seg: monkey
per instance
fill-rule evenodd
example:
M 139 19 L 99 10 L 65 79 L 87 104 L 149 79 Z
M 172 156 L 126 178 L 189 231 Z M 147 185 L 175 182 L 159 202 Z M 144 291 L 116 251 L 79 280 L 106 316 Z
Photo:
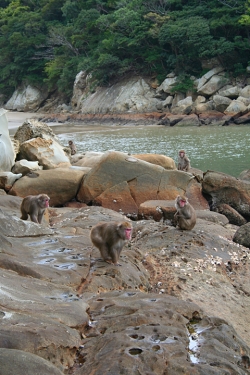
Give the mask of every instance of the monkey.
M 125 221 L 123 222 L 119 222 L 99 223 L 94 226 L 91 230 L 90 237 L 93 244 L 95 246 L 98 248 L 104 261 L 108 263 L 112 264 L 116 266 L 121 266 L 118 262 L 121 252 L 126 240 L 131 240 L 132 232 L 132 226 L 130 222 Z
M 69 140 L 68 143 L 71 151 L 71 155 L 75 155 L 77 151 L 77 149 L 75 143 L 71 140 Z
M 184 150 L 180 150 L 179 152 L 178 161 L 178 165 L 177 169 L 183 171 L 188 172 L 191 166 L 190 165 L 190 161 L 186 154 Z
M 175 206 L 177 210 L 177 211 L 174 216 L 174 223 L 176 227 L 178 225 L 180 229 L 185 230 L 189 230 L 193 229 L 196 223 L 196 213 L 194 209 L 188 201 L 188 198 L 178 195 L 175 201 Z
M 50 198 L 48 195 L 44 194 L 41 194 L 33 196 L 31 195 L 26 196 L 23 200 L 20 207 L 21 211 L 21 218 L 22 220 L 26 220 L 28 219 L 28 215 L 30 215 L 30 220 L 33 222 L 41 224 L 44 213 L 46 208 L 49 207 L 49 202 Z

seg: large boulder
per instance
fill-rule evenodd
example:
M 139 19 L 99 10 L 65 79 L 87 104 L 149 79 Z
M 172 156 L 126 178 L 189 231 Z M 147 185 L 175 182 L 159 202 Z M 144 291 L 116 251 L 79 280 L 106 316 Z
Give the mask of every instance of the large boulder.
M 85 172 L 79 169 L 69 168 L 57 168 L 53 170 L 41 170 L 27 175 L 18 180 L 13 186 L 9 192 L 9 194 L 17 196 L 24 197 L 28 195 L 35 195 L 45 193 L 50 197 L 50 206 L 60 206 L 69 201 L 74 199 L 80 186 L 81 181 L 83 176 L 84 176 Z
M 235 233 L 234 238 L 233 236 L 233 241 L 243 246 L 250 248 L 250 223 L 246 223 L 246 224 L 241 226 Z
M 5 108 L 9 110 L 16 110 L 22 112 L 26 112 L 33 111 L 37 110 L 47 97 L 48 96 L 48 92 L 46 88 L 39 88 L 34 86 L 28 85 L 23 85 L 23 86 L 16 89 L 12 96 L 5 105 Z
M 128 195 L 130 196 L 129 203 L 134 209 L 139 207 L 140 204 L 148 200 L 164 199 L 169 200 L 175 199 L 178 194 L 184 194 L 193 178 L 191 174 L 175 170 L 166 170 L 161 166 L 152 164 L 138 159 L 121 152 L 110 151 L 105 153 L 101 159 L 99 164 L 92 168 L 87 174 L 83 180 L 77 196 L 78 201 L 87 203 L 94 202 L 99 204 L 103 204 L 103 196 L 107 205 L 109 201 L 114 210 L 114 203 L 117 210 L 121 210 L 126 213 L 128 209 L 126 202 Z
M 243 113 L 248 112 L 247 106 L 241 101 L 239 100 L 232 100 L 228 107 L 225 109 L 224 113 L 230 115 L 234 115 L 240 113 L 245 114 Z
M 9 136 L 8 123 L 7 116 L 6 118 L 6 113 L 7 111 L 3 109 L 0 109 L 0 129 L 1 133 L 0 138 L 0 171 L 7 172 L 11 171 L 11 169 L 14 164 L 15 158 L 15 153 L 14 148 Z
M 36 119 L 27 119 L 21 126 L 20 125 L 14 135 L 14 139 L 18 141 L 21 145 L 24 142 L 34 138 L 42 138 L 51 139 L 51 138 L 57 141 L 58 141 L 58 139 L 52 129 L 44 122 L 37 121 Z
M 99 88 L 95 93 L 85 95 L 85 96 L 81 101 L 81 113 L 88 114 L 95 113 L 93 114 L 120 113 L 129 111 L 136 112 L 152 112 L 157 111 L 161 101 L 154 97 L 155 92 L 143 78 L 137 77 L 132 77 L 116 84 L 108 88 L 103 87 Z M 78 98 L 73 98 L 76 103 Z M 85 94 L 83 90 L 82 95 Z
M 166 169 L 168 170 L 172 170 L 176 169 L 176 165 L 173 159 L 164 155 L 156 154 L 133 154 L 132 156 L 138 159 L 143 160 L 150 163 L 161 166 Z
M 207 171 L 204 175 L 202 183 L 202 189 L 203 193 L 208 194 L 212 199 L 211 205 L 215 207 L 221 204 L 227 204 L 233 208 L 238 212 L 244 217 L 250 217 L 250 182 L 246 181 L 240 180 L 229 175 L 225 174 L 221 172 Z
M 228 83 L 228 79 L 224 76 L 220 75 L 213 75 L 210 80 L 198 89 L 198 93 L 199 95 L 210 96 L 214 94 L 220 89 Z
M 22 159 L 26 159 L 30 161 L 38 161 L 39 165 L 43 166 L 44 169 L 51 169 L 61 167 L 67 167 L 71 166 L 69 158 L 65 153 L 62 146 L 59 143 L 52 139 L 46 139 L 37 137 L 39 138 L 34 138 L 22 143 L 19 150 L 19 157 Z

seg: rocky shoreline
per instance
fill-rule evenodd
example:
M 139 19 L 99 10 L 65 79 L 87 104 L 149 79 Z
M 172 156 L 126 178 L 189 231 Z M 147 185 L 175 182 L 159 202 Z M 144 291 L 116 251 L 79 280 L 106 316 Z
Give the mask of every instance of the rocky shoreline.
M 245 246 L 234 241 L 235 234 L 245 227 L 249 233 L 249 181 L 214 172 L 193 171 L 189 173 L 176 171 L 170 161 L 164 158 L 159 165 L 140 160 L 113 151 L 101 157 L 92 155 L 81 157 L 79 161 L 89 166 L 76 166 L 73 157 L 68 157 L 68 165 L 61 168 L 38 169 L 16 179 L 14 173 L 8 171 L 6 179 L 1 178 L 0 199 L 0 291 L 1 295 L 0 346 L 1 375 L 22 374 L 26 360 L 25 374 L 111 375 L 124 374 L 166 375 L 191 374 L 203 375 L 250 374 L 250 342 L 248 328 L 250 321 L 250 255 L 248 234 L 243 236 L 247 242 Z M 125 246 L 120 258 L 121 268 L 103 262 L 97 249 L 92 246 L 89 236 L 92 226 L 99 222 L 123 219 L 132 210 L 139 209 L 136 216 L 130 215 L 133 231 L 132 240 Z M 62 162 L 66 154 L 58 158 L 60 148 L 51 129 L 32 121 L 18 131 L 19 152 L 41 150 L 42 141 L 46 148 L 38 164 L 45 166 Z M 42 225 L 20 219 L 20 206 L 23 195 L 40 193 L 39 189 L 51 195 L 51 206 L 45 216 Z M 185 192 L 197 211 L 197 224 L 191 231 L 182 231 L 172 225 L 171 218 L 174 213 L 173 198 L 180 192 Z M 202 194 L 202 190 L 211 197 L 213 203 L 226 199 L 228 204 L 220 208 L 224 214 L 210 210 L 209 203 Z M 52 149 L 57 151 L 57 160 L 51 156 Z M 114 164 L 123 172 L 114 174 Z M 149 200 L 155 193 L 159 200 Z M 159 203 L 164 209 L 164 216 L 159 210 Z M 111 174 L 113 183 L 110 188 L 110 178 Z

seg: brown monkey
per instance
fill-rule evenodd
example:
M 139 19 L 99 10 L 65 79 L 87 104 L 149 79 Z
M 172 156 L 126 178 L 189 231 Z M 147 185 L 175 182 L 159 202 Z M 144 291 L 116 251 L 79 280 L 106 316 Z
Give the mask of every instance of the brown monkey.
M 71 140 L 69 140 L 68 143 L 71 151 L 71 155 L 75 155 L 77 151 L 77 149 L 75 143 Z
M 186 154 L 184 150 L 180 150 L 179 152 L 178 159 L 178 165 L 177 169 L 179 170 L 188 172 L 191 166 L 190 165 L 190 161 Z
M 38 194 L 40 195 L 31 196 L 33 195 L 26 196 L 23 200 L 21 204 L 21 218 L 22 220 L 26 220 L 28 219 L 28 215 L 30 215 L 30 220 L 36 223 L 40 223 L 41 224 L 44 212 L 47 207 L 49 207 L 49 202 L 50 198 L 45 194 Z
M 196 213 L 194 209 L 188 201 L 188 198 L 179 195 L 176 199 L 175 208 L 176 206 L 177 211 L 174 216 L 174 222 L 175 226 L 178 225 L 180 229 L 185 230 L 189 230 L 193 229 L 196 223 Z
M 117 266 L 120 265 L 118 262 L 119 257 L 126 240 L 131 240 L 132 230 L 132 226 L 130 222 L 125 221 L 123 222 L 119 222 L 99 223 L 91 229 L 90 237 L 93 244 L 95 246 L 98 248 L 104 261 L 113 264 Z

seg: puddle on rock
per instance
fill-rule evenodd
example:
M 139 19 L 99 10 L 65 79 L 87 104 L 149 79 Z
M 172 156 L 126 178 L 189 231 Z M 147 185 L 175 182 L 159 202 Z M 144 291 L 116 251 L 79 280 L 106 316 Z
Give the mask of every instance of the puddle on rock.
M 132 348 L 128 350 L 129 354 L 134 355 L 138 355 L 142 353 L 144 351 L 142 349 L 138 348 Z
M 200 349 L 202 342 L 203 338 L 199 338 L 199 334 L 208 329 L 212 327 L 210 326 L 202 326 L 202 325 L 199 319 L 197 324 L 197 320 L 192 320 L 194 321 L 190 321 L 187 325 L 189 340 L 189 344 L 188 348 L 189 358 L 192 363 L 196 363 L 196 364 L 201 362 L 199 357 L 200 355 Z

